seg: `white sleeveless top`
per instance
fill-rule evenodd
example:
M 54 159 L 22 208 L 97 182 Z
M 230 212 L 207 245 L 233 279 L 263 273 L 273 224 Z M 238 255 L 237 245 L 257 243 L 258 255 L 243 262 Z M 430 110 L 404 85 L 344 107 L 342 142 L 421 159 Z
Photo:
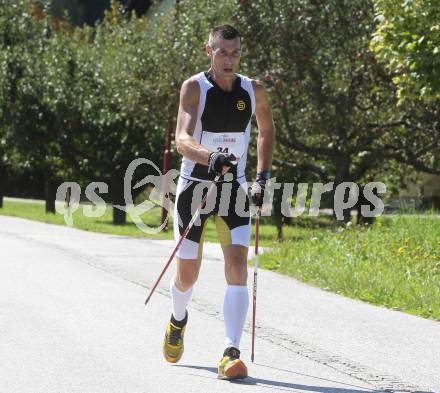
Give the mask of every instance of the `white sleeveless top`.
M 199 82 L 200 94 L 196 126 L 193 135 L 194 139 L 209 150 L 235 154 L 238 160 L 238 165 L 230 170 L 235 178 L 244 177 L 251 130 L 251 119 L 255 112 L 255 97 L 251 79 L 238 73 L 232 91 L 228 92 L 221 89 L 213 80 L 210 74 L 206 72 L 201 72 L 191 77 Z M 213 180 L 214 176 L 208 174 L 208 167 L 187 158 L 183 156 L 181 168 L 181 177 L 192 180 Z

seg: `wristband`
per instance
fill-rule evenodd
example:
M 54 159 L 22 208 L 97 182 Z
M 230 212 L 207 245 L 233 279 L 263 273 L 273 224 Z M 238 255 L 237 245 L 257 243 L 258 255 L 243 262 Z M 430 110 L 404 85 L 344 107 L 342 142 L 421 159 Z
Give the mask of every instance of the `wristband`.
M 257 174 L 257 178 L 263 179 L 265 180 L 269 180 L 271 176 L 271 172 L 268 170 L 264 170 L 258 173 Z

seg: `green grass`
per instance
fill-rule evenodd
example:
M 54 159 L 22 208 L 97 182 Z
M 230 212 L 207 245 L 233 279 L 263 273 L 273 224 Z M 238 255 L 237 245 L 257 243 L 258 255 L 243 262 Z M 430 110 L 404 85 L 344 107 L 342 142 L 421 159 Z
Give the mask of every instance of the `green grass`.
M 147 236 L 141 232 L 131 220 L 128 220 L 127 225 L 117 226 L 112 225 L 112 209 L 107 209 L 104 217 L 94 218 L 84 217 L 81 207 L 73 213 L 73 226 L 82 230 L 128 236 Z M 36 221 L 60 225 L 66 225 L 63 215 L 59 214 L 46 214 L 44 204 L 23 202 L 10 201 L 6 199 L 3 207 L 0 211 L 0 214 L 10 216 L 25 218 Z M 151 225 L 155 219 L 159 220 L 160 212 L 155 209 L 146 222 Z M 170 233 L 163 232 L 155 236 L 149 235 L 150 237 L 163 238 L 171 238 L 171 231 L 167 231 Z
M 128 236 L 153 238 L 162 239 L 173 239 L 173 234 L 172 227 L 173 221 L 171 216 L 169 220 L 168 230 L 160 232 L 157 234 L 147 234 L 143 232 L 134 224 L 129 215 L 127 215 L 127 225 L 112 225 L 112 208 L 107 208 L 104 216 L 97 218 L 91 218 L 84 216 L 82 209 L 83 205 L 73 213 L 73 226 L 82 230 Z M 0 215 L 4 215 L 25 218 L 36 221 L 60 225 L 66 225 L 64 217 L 58 213 L 54 214 L 46 214 L 44 204 L 27 202 L 13 201 L 5 199 L 3 208 L 0 211 Z M 271 245 L 276 239 L 276 227 L 273 225 L 261 225 L 260 237 L 262 246 Z M 161 212 L 160 208 L 154 208 L 141 216 L 144 223 L 152 227 L 157 227 L 160 223 L 160 216 Z M 218 235 L 213 220 L 209 219 L 205 234 L 205 241 L 214 242 L 218 242 Z M 294 228 L 287 228 L 286 235 L 291 235 Z M 263 222 L 268 220 L 263 218 Z
M 274 247 L 273 252 L 261 256 L 261 266 L 288 275 L 321 288 L 375 304 L 397 309 L 410 313 L 440 320 L 440 219 L 432 214 L 424 217 L 404 217 L 382 218 L 372 227 L 341 229 L 337 230 L 327 229 L 298 229 L 292 238 Z
M 434 215 L 425 216 L 380 218 L 373 227 L 334 228 L 326 217 L 304 217 L 292 220 L 293 225 L 284 228 L 285 241 L 276 243 L 276 227 L 270 223 L 270 218 L 262 218 L 261 235 L 261 244 L 272 248 L 271 252 L 267 252 L 260 257 L 261 266 L 328 290 L 375 304 L 397 309 L 410 313 L 440 320 L 440 219 Z M 102 218 L 87 218 L 82 213 L 82 209 L 78 209 L 73 216 L 74 226 L 83 230 L 129 236 L 173 239 L 172 229 L 155 235 L 146 234 L 139 230 L 127 215 L 127 225 L 119 226 L 112 225 L 112 210 L 108 209 Z M 44 204 L 11 201 L 6 199 L 0 215 L 16 216 L 54 224 L 65 225 L 63 216 L 56 214 L 45 214 Z M 150 225 L 158 225 L 160 218 L 160 209 L 153 209 L 143 216 L 143 221 Z M 205 236 L 206 241 L 218 241 L 215 226 L 210 219 Z

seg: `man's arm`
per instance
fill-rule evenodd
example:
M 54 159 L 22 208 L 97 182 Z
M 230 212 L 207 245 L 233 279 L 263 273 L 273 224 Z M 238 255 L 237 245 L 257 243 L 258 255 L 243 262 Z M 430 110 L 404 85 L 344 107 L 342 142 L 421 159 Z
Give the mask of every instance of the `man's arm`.
M 195 80 L 189 79 L 182 84 L 180 95 L 180 100 L 175 137 L 177 150 L 179 153 L 189 159 L 204 165 L 208 165 L 208 160 L 211 152 L 198 143 L 196 141 L 192 136 L 194 132 L 197 120 L 200 91 L 199 83 Z
M 260 81 L 252 81 L 256 100 L 256 117 L 259 131 L 258 135 L 257 144 L 258 161 L 257 168 L 257 173 L 261 173 L 263 171 L 270 171 L 272 162 L 273 150 L 274 146 L 275 130 L 271 110 L 269 106 L 268 96 L 264 87 Z

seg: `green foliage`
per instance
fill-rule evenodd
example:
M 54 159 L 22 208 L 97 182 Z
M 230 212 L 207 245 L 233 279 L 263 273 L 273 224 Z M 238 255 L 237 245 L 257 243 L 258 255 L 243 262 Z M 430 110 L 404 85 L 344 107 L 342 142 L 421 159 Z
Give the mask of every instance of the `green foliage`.
M 394 111 L 395 98 L 391 81 L 381 65 L 377 63 L 369 47 L 370 38 L 374 31 L 373 6 L 372 1 L 329 1 L 324 5 L 312 0 L 301 1 L 297 0 L 283 1 L 243 1 L 234 15 L 236 22 L 243 30 L 245 37 L 245 50 L 243 64 L 245 71 L 259 79 L 263 79 L 269 91 L 277 130 L 277 150 L 275 163 L 281 176 L 290 168 L 290 175 L 302 179 L 318 179 L 323 182 L 360 181 L 370 168 L 379 166 L 379 159 L 384 157 L 379 151 L 395 131 L 387 125 L 400 121 L 400 114 Z
M 45 101 L 45 87 L 53 82 L 48 77 L 48 68 L 45 62 L 54 32 L 47 18 L 41 17 L 33 3 L 25 0 L 2 6 L 0 24 L 1 37 L 0 46 L 0 59 L 1 67 L 4 72 L 1 87 L 1 99 L 0 106 L 4 115 L 3 129 L 7 130 L 6 138 L 7 144 L 21 154 L 20 164 L 26 166 L 33 166 L 48 167 L 57 161 L 57 151 L 56 134 L 48 125 L 54 123 L 54 114 L 47 105 Z
M 275 155 L 276 173 L 283 177 L 288 169 L 291 177 L 310 179 L 312 175 L 323 182 L 365 181 L 368 175 L 374 174 L 376 181 L 386 181 L 388 162 L 392 160 L 427 172 L 438 173 L 439 168 L 434 157 L 438 153 L 439 133 L 438 122 L 434 120 L 436 111 L 435 105 L 428 107 L 414 100 L 398 109 L 395 88 L 387 69 L 375 59 L 375 54 L 370 48 L 370 43 L 376 28 L 374 17 L 374 5 L 372 1 L 329 1 L 324 5 L 313 0 L 300 0 L 280 1 L 242 1 L 234 13 L 233 20 L 243 31 L 245 38 L 243 65 L 244 71 L 259 79 L 263 79 L 269 91 L 277 130 L 277 150 Z
M 437 0 L 376 0 L 376 18 L 378 22 L 377 31 L 371 44 L 381 61 L 385 63 L 393 74 L 393 81 L 398 87 L 398 95 L 400 101 L 413 98 L 420 98 L 428 101 L 440 98 L 440 8 Z
M 241 72 L 264 81 L 269 92 L 277 129 L 276 174 L 279 180 L 359 181 L 373 168 L 383 174 L 392 166 L 385 164 L 390 160 L 406 163 L 420 170 L 434 171 L 438 162 L 435 152 L 439 142 L 436 102 L 421 105 L 419 101 L 409 101 L 397 111 L 394 87 L 386 70 L 377 62 L 368 45 L 376 28 L 372 1 L 328 1 L 324 7 L 313 0 L 227 1 L 215 4 L 207 0 L 182 1 L 151 9 L 146 18 L 129 18 L 120 12 L 119 2 L 113 1 L 102 22 L 94 27 L 73 28 L 45 14 L 49 0 L 39 13 L 31 0 L 21 0 L 14 2 L 5 2 L 0 10 L 0 154 L 3 161 L 49 173 L 53 177 L 84 181 L 103 180 L 120 184 L 127 165 L 136 157 L 147 157 L 160 166 L 165 129 L 175 125 L 181 83 L 190 76 L 210 66 L 204 48 L 211 27 L 227 22 L 237 26 L 245 36 Z M 248 168 L 255 164 L 255 151 L 252 146 Z M 174 167 L 179 157 L 174 153 Z

